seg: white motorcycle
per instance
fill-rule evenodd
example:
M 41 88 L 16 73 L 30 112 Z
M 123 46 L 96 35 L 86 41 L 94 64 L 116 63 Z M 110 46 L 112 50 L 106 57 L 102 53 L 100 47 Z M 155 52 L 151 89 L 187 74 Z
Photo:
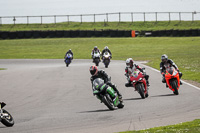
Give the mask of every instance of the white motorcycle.
M 98 52 L 94 52 L 93 59 L 93 61 L 96 65 L 97 67 L 99 65 L 100 59 L 100 53 Z
M 103 62 L 106 68 L 108 68 L 108 66 L 110 62 L 111 56 L 109 52 L 105 52 L 103 55 Z
M 3 108 L 6 104 L 4 102 L 0 102 L 0 122 L 6 126 L 8 127 L 12 127 L 14 124 L 14 120 L 10 113 L 4 109 Z

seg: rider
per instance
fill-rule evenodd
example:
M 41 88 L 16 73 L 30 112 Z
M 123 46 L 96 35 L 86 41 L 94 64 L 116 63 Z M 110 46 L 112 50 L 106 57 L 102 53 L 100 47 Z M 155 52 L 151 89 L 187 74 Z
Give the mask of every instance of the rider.
M 145 73 L 143 70 L 139 65 L 135 64 L 132 58 L 128 58 L 126 61 L 126 66 L 125 70 L 126 74 L 124 75 L 126 75 L 128 79 L 128 83 L 125 83 L 125 86 L 128 87 L 132 86 L 131 83 L 129 76 L 128 72 L 129 73 L 132 73 L 138 69 L 139 70 L 141 71 L 139 72 L 142 72 L 144 76 L 144 77 L 146 80 L 147 85 L 149 88 L 150 85 L 148 79 L 149 79 L 149 75 L 146 75 L 146 71 Z
M 165 77 L 166 68 L 169 66 L 172 66 L 178 71 L 180 80 L 180 85 L 182 85 L 182 84 L 181 80 L 182 74 L 179 70 L 176 64 L 170 59 L 167 58 L 169 57 L 165 54 L 164 53 L 161 57 L 160 70 L 161 74 L 163 75 L 162 82 L 165 83 L 166 83 Z M 168 87 L 167 84 L 166 85 L 166 87 Z
M 73 53 L 71 49 L 69 49 L 66 53 L 64 58 L 66 58 L 67 54 L 71 54 L 72 56 L 72 61 L 73 59 Z
M 102 53 L 102 58 L 103 60 L 103 55 L 106 51 L 107 52 L 109 53 L 111 58 L 112 58 L 112 54 L 107 45 L 103 50 Z
M 109 80 L 107 73 L 103 70 L 98 70 L 97 66 L 93 65 L 94 66 L 91 66 L 89 70 L 91 74 L 92 75 L 90 79 L 93 85 L 93 81 L 97 78 L 100 78 L 104 80 L 104 84 L 105 83 L 114 89 L 117 93 L 119 97 L 120 100 L 122 97 L 122 96 L 117 89 L 117 86 L 113 83 L 110 81 Z
M 101 54 L 100 50 L 96 47 L 98 46 L 95 46 L 94 49 L 93 49 L 91 54 L 93 59 L 95 59 L 93 57 L 95 52 L 99 52 L 97 53 Z

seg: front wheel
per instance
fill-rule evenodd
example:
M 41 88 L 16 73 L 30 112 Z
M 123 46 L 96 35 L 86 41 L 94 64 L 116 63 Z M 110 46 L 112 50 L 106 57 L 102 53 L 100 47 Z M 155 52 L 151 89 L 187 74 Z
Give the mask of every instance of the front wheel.
M 10 113 L 4 109 L 2 109 L 4 114 L 8 116 L 6 116 L 4 117 L 1 122 L 6 126 L 8 127 L 12 127 L 14 124 L 14 120 Z
M 105 94 L 102 98 L 102 102 L 111 110 L 114 110 L 114 105 L 112 100 L 108 94 L 106 96 Z
M 144 89 L 144 85 L 143 84 L 139 84 L 136 86 L 139 93 L 142 99 L 145 99 Z
M 122 99 L 118 101 L 120 101 L 120 102 L 117 107 L 119 108 L 123 108 L 124 106 L 123 100 Z
M 175 95 L 179 95 L 178 88 L 177 90 L 178 86 L 177 80 L 173 80 L 171 83 L 172 88 L 174 89 L 174 93 Z

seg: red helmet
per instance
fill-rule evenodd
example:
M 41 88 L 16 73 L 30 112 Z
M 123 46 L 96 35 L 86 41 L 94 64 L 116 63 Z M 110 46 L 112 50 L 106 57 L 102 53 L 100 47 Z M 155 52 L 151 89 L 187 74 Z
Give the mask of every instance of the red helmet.
M 90 70 L 91 75 L 94 76 L 98 73 L 98 69 L 97 66 L 93 65 L 92 67 L 91 65 L 89 72 Z

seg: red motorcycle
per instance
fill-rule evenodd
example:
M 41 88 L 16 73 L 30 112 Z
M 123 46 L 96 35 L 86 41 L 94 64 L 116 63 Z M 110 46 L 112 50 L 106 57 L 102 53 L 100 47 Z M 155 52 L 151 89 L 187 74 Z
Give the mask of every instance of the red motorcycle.
M 132 83 L 134 88 L 135 88 L 135 92 L 136 91 L 140 94 L 141 98 L 146 99 L 144 98 L 149 96 L 148 93 L 147 87 L 146 80 L 144 77 L 143 73 L 138 70 L 137 70 L 135 71 L 129 75 L 131 83 Z M 145 71 L 144 69 L 143 67 L 143 71 Z
M 165 78 L 166 82 L 168 86 L 173 92 L 176 96 L 177 95 L 180 93 L 178 92 L 180 85 L 180 80 L 178 71 L 173 67 L 169 67 L 166 69 Z

